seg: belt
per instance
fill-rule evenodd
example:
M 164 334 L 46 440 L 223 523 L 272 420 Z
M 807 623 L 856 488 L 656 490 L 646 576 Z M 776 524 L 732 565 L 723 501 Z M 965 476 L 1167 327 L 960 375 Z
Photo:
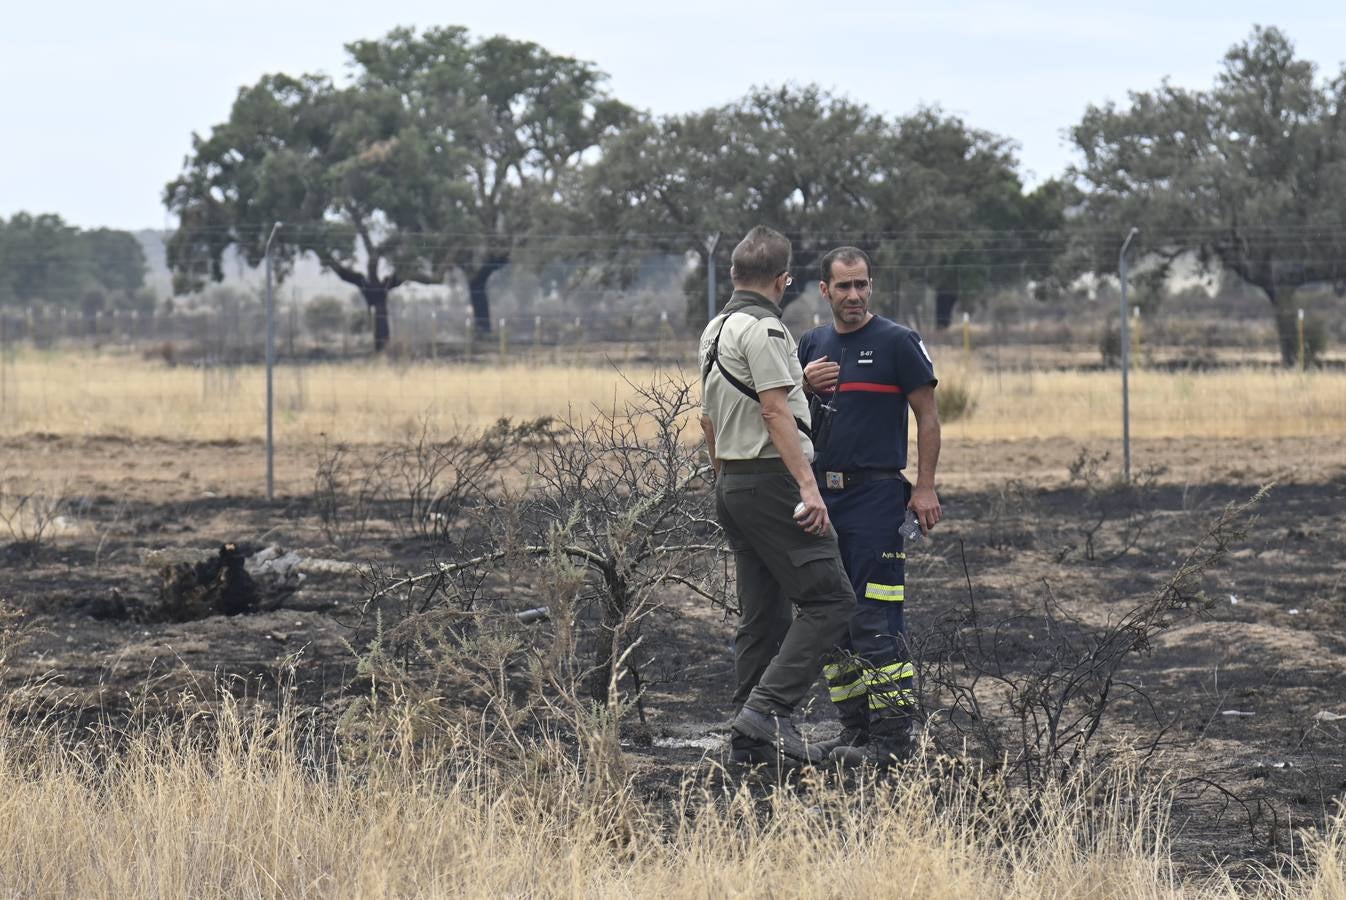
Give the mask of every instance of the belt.
M 827 471 L 821 472 L 824 487 L 831 490 L 840 490 L 868 482 L 899 479 L 903 477 L 901 471 L 896 469 L 868 469 L 845 472 Z
M 752 459 L 727 459 L 721 460 L 721 471 L 726 474 L 748 474 L 755 473 L 788 472 L 788 468 L 779 457 L 765 457 Z

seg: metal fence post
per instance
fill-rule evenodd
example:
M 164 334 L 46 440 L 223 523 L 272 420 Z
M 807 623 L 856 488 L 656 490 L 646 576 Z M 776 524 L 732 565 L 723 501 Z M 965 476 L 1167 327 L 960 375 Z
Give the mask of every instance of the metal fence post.
M 1120 315 L 1121 324 L 1119 337 L 1122 377 L 1123 439 L 1124 481 L 1129 484 L 1131 467 L 1130 462 L 1129 393 L 1129 373 L 1130 341 L 1128 331 L 1127 274 L 1127 252 L 1132 240 L 1139 232 L 1138 228 L 1132 227 L 1128 233 L 1119 253 Z
M 1303 308 L 1297 308 L 1297 357 L 1298 367 L 1300 371 L 1305 371 L 1307 363 L 1306 348 L 1305 313 Z
M 281 226 L 281 222 L 276 221 L 265 244 L 266 310 L 266 496 L 268 501 L 274 500 L 274 459 L 273 414 L 274 409 L 273 372 L 275 361 L 275 318 L 273 288 L 271 246 L 276 233 Z
M 1139 305 L 1131 307 L 1131 353 L 1139 366 L 1141 358 L 1142 332 L 1141 311 Z

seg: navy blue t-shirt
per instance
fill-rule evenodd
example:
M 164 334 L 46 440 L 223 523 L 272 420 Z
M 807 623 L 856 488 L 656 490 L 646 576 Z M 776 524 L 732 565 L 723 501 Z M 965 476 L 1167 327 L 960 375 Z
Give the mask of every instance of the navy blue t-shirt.
M 907 394 L 923 386 L 937 383 L 929 356 L 915 331 L 876 315 L 866 325 L 851 333 L 839 334 L 831 324 L 814 328 L 803 335 L 798 344 L 799 361 L 805 366 L 823 356 L 842 365 L 836 393 L 823 396 L 836 409 L 825 449 L 817 453 L 813 464 L 820 470 L 903 469 L 907 461 L 908 427 Z

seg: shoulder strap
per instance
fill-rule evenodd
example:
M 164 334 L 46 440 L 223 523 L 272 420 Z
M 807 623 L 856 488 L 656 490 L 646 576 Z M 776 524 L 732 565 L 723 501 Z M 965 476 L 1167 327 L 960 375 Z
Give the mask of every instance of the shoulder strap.
M 721 363 L 718 350 L 721 335 L 729 317 L 735 312 L 745 312 L 757 319 L 773 318 L 770 313 L 753 306 L 746 306 L 738 309 L 726 310 L 720 326 L 713 340 L 702 369 L 702 382 L 709 376 L 712 367 L 717 368 L 722 377 L 734 388 L 754 401 L 760 403 L 760 398 L 757 392 L 732 375 Z M 811 438 L 812 434 L 808 425 L 797 416 L 793 418 L 799 431 Z

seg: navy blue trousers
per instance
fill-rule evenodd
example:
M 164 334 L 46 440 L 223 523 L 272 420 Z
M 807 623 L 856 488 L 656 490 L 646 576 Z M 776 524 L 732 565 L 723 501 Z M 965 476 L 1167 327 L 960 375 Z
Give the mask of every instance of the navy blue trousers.
M 839 490 L 821 490 L 837 535 L 843 564 L 855 592 L 857 604 L 841 654 L 825 667 L 830 696 L 836 706 L 843 726 L 867 728 L 872 718 L 910 715 L 914 708 L 913 669 L 906 637 L 904 617 L 905 583 L 905 556 L 900 531 L 911 489 L 903 478 L 867 482 Z

